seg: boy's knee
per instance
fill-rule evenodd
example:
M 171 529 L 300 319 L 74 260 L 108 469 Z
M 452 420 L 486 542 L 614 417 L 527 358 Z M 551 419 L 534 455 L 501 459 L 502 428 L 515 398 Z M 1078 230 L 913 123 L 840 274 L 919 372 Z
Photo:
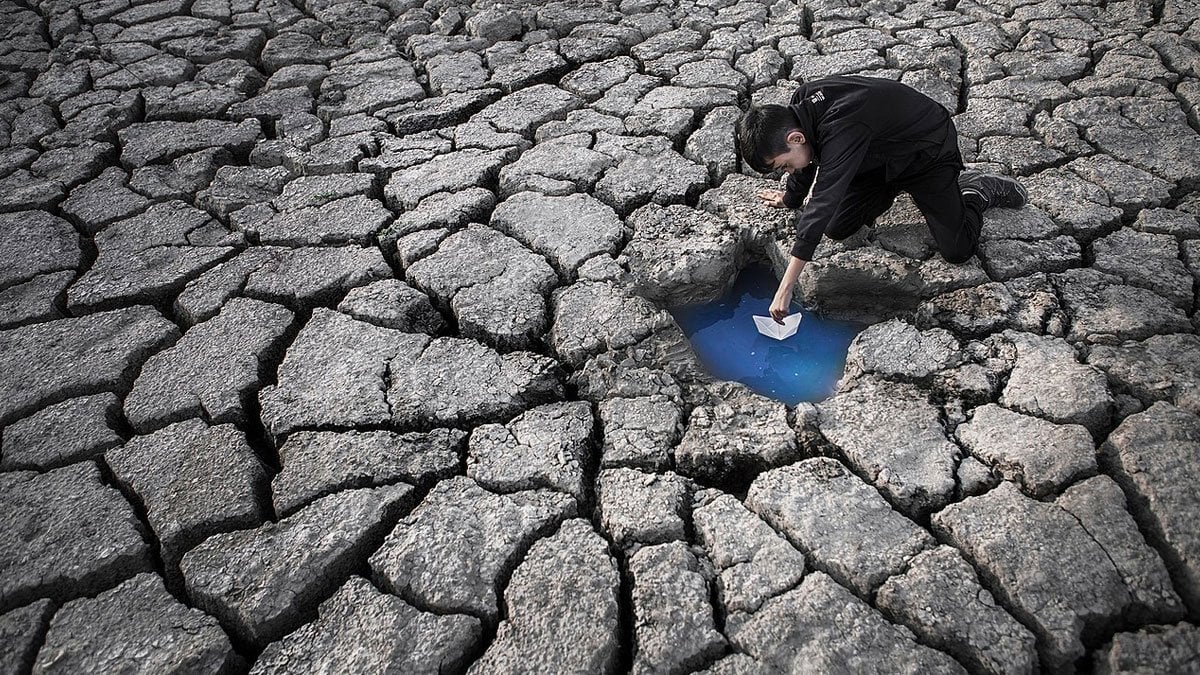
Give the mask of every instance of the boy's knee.
M 836 241 L 841 241 L 846 239 L 859 232 L 867 223 L 861 220 L 856 221 L 848 220 L 835 224 L 826 230 L 825 235 L 829 238 Z
M 974 248 L 966 251 L 960 251 L 942 252 L 942 256 L 948 263 L 955 264 L 961 264 L 966 262 L 973 256 L 975 252 Z

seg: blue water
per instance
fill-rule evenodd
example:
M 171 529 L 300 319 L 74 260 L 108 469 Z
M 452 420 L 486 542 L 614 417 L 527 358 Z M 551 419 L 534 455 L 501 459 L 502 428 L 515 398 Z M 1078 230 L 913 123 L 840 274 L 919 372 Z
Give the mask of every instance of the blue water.
M 720 379 L 740 382 L 757 392 L 790 405 L 803 401 L 820 401 L 830 396 L 843 372 L 848 346 L 863 326 L 849 322 L 823 319 L 793 304 L 793 310 L 804 314 L 797 333 L 782 341 L 758 334 L 751 316 L 766 315 L 779 282 L 767 267 L 753 266 L 743 269 L 729 295 L 715 302 L 677 307 L 672 313 L 710 374 Z

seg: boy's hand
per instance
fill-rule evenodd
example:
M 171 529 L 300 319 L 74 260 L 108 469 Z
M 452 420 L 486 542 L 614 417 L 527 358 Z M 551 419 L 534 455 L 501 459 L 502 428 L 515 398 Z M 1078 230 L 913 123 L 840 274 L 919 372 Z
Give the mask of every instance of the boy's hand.
M 757 192 L 756 195 L 766 206 L 776 208 L 786 208 L 784 201 L 784 191 L 778 190 L 765 189 Z
M 783 318 L 788 316 L 792 293 L 792 288 L 780 288 L 775 295 L 769 310 L 770 315 L 774 319 L 776 323 L 783 324 Z

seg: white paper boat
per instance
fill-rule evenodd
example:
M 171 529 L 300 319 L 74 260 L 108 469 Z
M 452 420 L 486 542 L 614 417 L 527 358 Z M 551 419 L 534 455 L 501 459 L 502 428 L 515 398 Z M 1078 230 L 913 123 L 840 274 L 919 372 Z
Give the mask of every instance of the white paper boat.
M 787 316 L 783 320 L 783 325 L 778 324 L 769 316 L 760 316 L 756 315 L 752 317 L 759 333 L 778 340 L 782 340 L 794 335 L 797 331 L 802 318 L 802 314 L 798 312 Z

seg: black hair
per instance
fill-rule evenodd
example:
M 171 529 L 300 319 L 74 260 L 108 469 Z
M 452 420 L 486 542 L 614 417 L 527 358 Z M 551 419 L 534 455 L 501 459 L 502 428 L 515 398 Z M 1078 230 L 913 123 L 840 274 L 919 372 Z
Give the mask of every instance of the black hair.
M 737 154 L 755 171 L 765 174 L 774 171 L 768 162 L 775 157 L 787 151 L 786 136 L 792 130 L 798 128 L 794 115 L 784 106 L 773 104 L 751 105 L 738 120 L 736 136 Z

